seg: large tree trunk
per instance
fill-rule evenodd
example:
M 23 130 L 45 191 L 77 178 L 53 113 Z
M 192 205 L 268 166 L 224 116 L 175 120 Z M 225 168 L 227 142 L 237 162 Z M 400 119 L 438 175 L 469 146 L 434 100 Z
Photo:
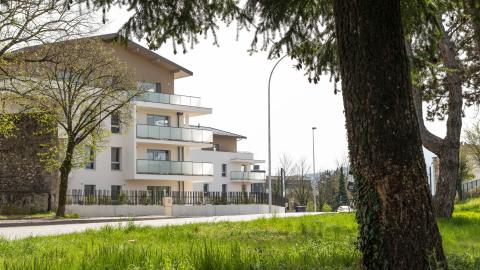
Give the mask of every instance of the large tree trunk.
M 399 0 L 334 0 L 334 13 L 336 25 L 336 33 L 341 70 L 343 95 L 350 156 L 357 181 L 358 194 L 357 211 L 360 233 L 359 244 L 362 255 L 362 264 L 365 269 L 447 269 L 446 262 L 443 251 L 441 238 L 432 209 L 419 131 L 411 93 L 411 80 L 402 27 Z
M 68 141 L 65 153 L 65 158 L 62 163 L 60 169 L 60 179 L 59 196 L 58 205 L 56 213 L 56 217 L 65 217 L 65 210 L 66 200 L 68 185 L 68 178 L 72 168 L 73 155 L 74 149 L 74 145 L 73 141 Z
M 439 43 L 440 54 L 444 64 L 449 70 L 446 76 L 446 83 L 445 87 L 448 92 L 448 108 L 447 131 L 444 140 L 429 132 L 424 123 L 422 107 L 422 94 L 419 89 L 412 89 L 415 102 L 416 111 L 423 145 L 429 150 L 439 157 L 440 163 L 440 170 L 438 179 L 436 179 L 436 185 L 434 201 L 434 209 L 436 217 L 444 217 L 449 218 L 452 216 L 456 193 L 456 183 L 458 182 L 460 141 L 462 122 L 462 108 L 463 104 L 462 87 L 462 76 L 456 50 L 452 41 L 445 31 L 442 22 L 438 21 L 438 26 L 444 34 Z

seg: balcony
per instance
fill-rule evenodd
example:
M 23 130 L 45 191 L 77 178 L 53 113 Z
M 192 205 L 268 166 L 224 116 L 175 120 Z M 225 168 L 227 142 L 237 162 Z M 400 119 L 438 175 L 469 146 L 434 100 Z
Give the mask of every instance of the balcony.
M 136 137 L 142 139 L 166 140 L 187 142 L 211 144 L 213 141 L 213 131 L 191 128 L 186 128 L 170 127 L 153 125 L 137 124 Z
M 248 172 L 238 171 L 232 171 L 230 177 L 232 181 L 264 181 L 265 179 L 265 172 L 253 171 Z
M 137 98 L 136 99 L 136 100 L 141 101 L 157 103 L 169 104 L 176 105 L 190 106 L 197 107 L 201 107 L 200 97 L 187 96 L 171 94 L 151 92 L 145 92 L 144 94 Z
M 180 161 L 170 161 L 152 160 L 138 159 L 136 164 L 137 174 L 145 174 L 168 175 L 175 175 L 198 176 L 213 176 L 213 164 L 204 162 Z

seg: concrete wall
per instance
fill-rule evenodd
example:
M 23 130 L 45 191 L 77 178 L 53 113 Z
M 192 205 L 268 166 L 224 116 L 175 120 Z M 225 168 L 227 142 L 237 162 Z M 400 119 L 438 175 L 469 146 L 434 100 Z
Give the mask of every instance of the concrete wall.
M 103 217 L 126 216 L 164 215 L 165 211 L 164 206 L 149 205 L 143 206 L 145 205 L 67 205 L 66 209 L 67 213 L 74 213 L 78 214 L 82 217 Z M 252 205 L 202 205 L 198 206 L 182 205 L 173 205 L 172 210 L 172 215 L 176 217 L 214 216 L 231 215 L 260 214 L 268 213 L 268 205 L 250 204 Z M 284 207 L 272 206 L 274 213 L 285 213 L 285 208 Z
M 254 214 L 264 214 L 268 213 L 268 205 L 250 204 L 248 205 L 207 205 L 193 206 L 177 205 L 173 205 L 173 216 L 180 217 L 207 216 L 237 215 Z M 272 206 L 273 213 L 284 213 L 286 208 L 277 206 Z
M 15 121 L 16 129 L 15 136 L 6 138 L 0 134 L 0 212 L 7 213 L 28 213 L 48 210 L 49 195 L 52 208 L 55 206 L 55 197 L 58 187 L 58 174 L 44 169 L 39 154 L 48 152 L 48 148 L 54 145 L 58 142 L 56 129 L 46 123 L 39 121 L 37 116 L 22 114 L 18 114 Z
M 66 213 L 74 213 L 78 214 L 82 217 L 124 217 L 154 215 L 164 215 L 164 207 L 155 205 L 66 205 Z

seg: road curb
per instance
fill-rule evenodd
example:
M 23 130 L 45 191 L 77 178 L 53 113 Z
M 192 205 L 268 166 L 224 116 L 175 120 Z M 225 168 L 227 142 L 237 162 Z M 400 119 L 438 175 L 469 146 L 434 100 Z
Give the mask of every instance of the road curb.
M 0 228 L 9 227 L 21 227 L 34 226 L 51 225 L 74 224 L 100 223 L 115 222 L 138 221 L 150 220 L 171 219 L 176 217 L 160 217 L 131 217 L 113 218 L 91 219 L 74 219 L 54 220 L 34 221 L 30 221 L 32 222 L 21 220 L 22 221 L 16 220 L 16 222 L 7 222 L 9 221 L 4 222 L 0 221 Z

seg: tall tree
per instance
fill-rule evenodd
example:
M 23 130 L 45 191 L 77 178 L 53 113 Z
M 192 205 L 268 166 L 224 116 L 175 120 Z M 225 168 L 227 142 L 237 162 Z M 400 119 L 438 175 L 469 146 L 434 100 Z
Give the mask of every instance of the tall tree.
M 97 0 L 102 7 L 119 1 L 136 11 L 124 28 L 126 34 L 133 32 L 139 37 L 147 36 L 147 41 L 152 48 L 157 48 L 171 37 L 174 43 L 183 45 L 197 42 L 196 36 L 215 29 L 217 20 L 229 21 L 236 19 L 245 26 L 255 23 L 255 46 L 258 35 L 264 36 L 267 45 L 274 41 L 272 56 L 278 55 L 279 50 L 284 49 L 304 64 L 309 64 L 311 71 L 318 74 L 340 70 L 340 78 L 335 76 L 335 81 L 341 80 L 351 164 L 358 183 L 357 219 L 360 226 L 360 247 L 363 267 L 367 269 L 416 269 L 447 268 L 440 236 L 432 209 L 418 124 L 412 99 L 410 70 L 406 52 L 400 4 L 400 0 L 339 0 L 325 1 L 319 0 L 281 1 L 271 0 L 263 1 L 253 0 L 247 1 L 245 8 L 238 8 L 234 0 L 194 1 L 158 2 L 154 4 L 150 1 L 133 1 Z M 307 39 L 317 36 L 322 46 L 313 48 Z M 335 54 L 325 54 L 326 50 L 336 50 Z M 336 24 L 324 24 L 333 20 Z
M 344 173 L 344 167 L 342 166 L 338 167 L 339 173 L 338 189 L 337 198 L 338 206 L 347 205 L 348 203 L 348 198 L 346 188 L 346 181 Z
M 463 112 L 463 106 L 479 105 L 478 88 L 477 83 L 479 79 L 479 66 L 478 56 L 474 53 L 476 45 L 472 28 L 473 21 L 465 15 L 464 7 L 453 1 L 438 1 L 437 5 L 428 6 L 422 28 L 415 22 L 406 28 L 411 30 L 411 47 L 409 51 L 412 59 L 414 79 L 414 97 L 423 145 L 438 156 L 440 160 L 440 172 L 436 184 L 436 193 L 434 199 L 434 207 L 436 215 L 442 217 L 451 217 L 454 209 L 454 205 L 459 168 L 460 140 Z M 429 131 L 424 123 L 422 99 L 428 102 L 427 113 L 427 120 L 446 119 L 446 134 L 444 138 L 440 138 Z
M 114 114 L 119 114 L 123 123 L 127 125 L 131 112 L 130 101 L 142 92 L 136 90 L 136 83 L 126 65 L 114 55 L 113 49 L 107 47 L 102 40 L 92 38 L 49 44 L 22 50 L 16 57 L 30 57 L 36 55 L 49 61 L 35 62 L 29 62 L 19 61 L 18 66 L 10 66 L 10 72 L 16 72 L 15 79 L 11 79 L 11 83 L 6 83 L 5 87 L 11 94 L 11 102 L 15 102 L 17 107 L 27 110 L 43 113 L 50 115 L 50 120 L 58 125 L 59 130 L 60 144 L 56 152 L 46 159 L 46 163 L 50 163 L 53 168 L 57 168 L 60 173 L 60 184 L 58 201 L 57 216 L 64 216 L 69 173 L 77 166 L 83 165 L 75 162 L 78 155 L 84 160 L 86 154 L 84 145 L 95 148 L 99 146 L 105 136 L 105 130 L 104 121 Z
M 69 8 L 66 4 L 70 1 L 58 0 L 11 0 L 9 1 L 0 1 L 0 77 L 5 78 L 14 75 L 8 73 L 6 67 L 12 63 L 21 60 L 14 57 L 17 55 L 13 51 L 20 48 L 28 46 L 42 44 L 79 37 L 91 33 L 98 27 L 93 16 L 94 12 L 86 9 L 81 10 L 82 4 L 76 3 L 72 3 Z M 0 111 L 0 136 L 14 136 L 14 124 L 15 116 Z M 42 58 L 30 58 L 22 60 L 35 61 L 42 61 Z

